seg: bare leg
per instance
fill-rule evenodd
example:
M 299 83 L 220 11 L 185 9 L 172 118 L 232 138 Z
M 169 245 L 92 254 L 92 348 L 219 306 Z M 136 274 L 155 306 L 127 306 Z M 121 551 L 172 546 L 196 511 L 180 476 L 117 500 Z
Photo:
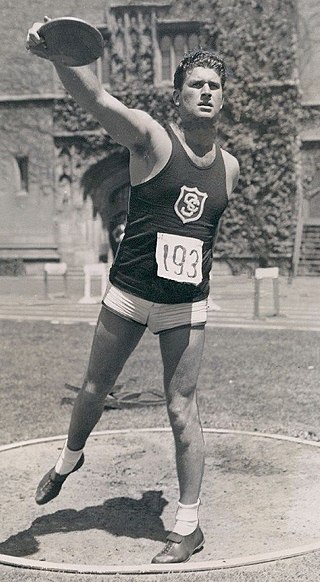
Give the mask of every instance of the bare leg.
M 176 522 L 173 530 L 169 534 L 164 548 L 152 559 L 153 563 L 169 563 L 184 562 L 204 546 L 204 537 L 198 522 L 198 503 L 204 468 L 204 444 L 196 397 L 196 386 L 202 357 L 204 342 L 204 326 L 193 328 L 189 326 L 172 329 L 160 334 L 160 343 L 164 368 L 164 383 L 167 399 L 168 411 L 175 441 L 177 471 L 180 490 L 180 502 L 176 516 Z
M 164 368 L 164 383 L 167 399 L 168 412 L 175 440 L 177 472 L 180 490 L 180 502 L 186 505 L 190 505 L 196 503 L 199 497 L 204 468 L 204 443 L 200 421 L 196 395 L 196 386 L 202 357 L 204 342 L 204 326 L 195 328 L 187 327 L 180 327 L 160 333 L 160 344 Z
M 107 309 L 102 307 L 95 331 L 87 372 L 82 388 L 77 397 L 73 408 L 68 435 L 68 447 L 72 450 L 78 450 L 83 448 L 89 435 L 100 418 L 103 411 L 105 397 L 112 389 L 124 365 L 141 338 L 145 330 L 144 326 L 136 322 L 127 320 L 114 314 Z
M 60 492 L 62 486 L 69 474 L 79 469 L 84 461 L 84 455 L 82 451 L 89 435 L 101 416 L 103 410 L 105 397 L 111 390 L 127 359 L 140 340 L 145 330 L 144 326 L 133 321 L 128 321 L 114 314 L 103 307 L 98 320 L 92 345 L 88 368 L 83 385 L 76 399 L 73 409 L 70 424 L 67 445 L 63 450 L 55 467 L 45 474 L 38 486 L 35 497 L 37 504 L 42 505 L 54 499 Z

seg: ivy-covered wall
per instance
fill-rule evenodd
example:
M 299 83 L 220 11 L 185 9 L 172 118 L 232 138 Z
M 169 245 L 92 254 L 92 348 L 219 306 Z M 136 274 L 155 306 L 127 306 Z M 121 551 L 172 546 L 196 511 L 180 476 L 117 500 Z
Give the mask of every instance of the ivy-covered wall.
M 296 27 L 295 2 L 290 0 L 178 0 L 166 11 L 162 8 L 156 12 L 156 18 L 184 20 L 202 19 L 201 44 L 214 49 L 224 57 L 228 70 L 228 77 L 225 89 L 225 103 L 218 125 L 219 143 L 239 159 L 241 171 L 240 181 L 222 222 L 216 245 L 216 254 L 230 264 L 234 272 L 256 266 L 263 258 L 264 264 L 278 264 L 284 271 L 291 269 L 297 216 L 297 188 L 299 157 L 298 137 L 301 114 L 296 61 Z M 111 53 L 112 57 L 111 84 L 113 94 L 130 106 L 146 110 L 162 123 L 175 117 L 176 113 L 171 98 L 172 88 L 153 86 L 154 56 L 152 13 L 145 7 L 142 11 L 131 2 L 128 11 L 110 8 L 109 23 L 112 45 Z M 54 122 L 56 129 L 69 131 L 98 130 L 97 123 L 67 98 L 55 104 Z M 89 151 L 99 158 L 114 149 L 115 145 L 101 131 L 87 140 Z M 124 42 L 129 43 L 129 54 L 121 48 Z
M 299 131 L 300 99 L 297 82 L 296 55 L 296 28 L 295 3 L 291 1 L 271 0 L 264 1 L 230 0 L 226 2 L 211 0 L 210 5 L 218 18 L 207 27 L 209 40 L 225 58 L 230 71 L 230 78 L 226 90 L 226 105 L 221 130 L 225 147 L 238 157 L 241 169 L 240 182 L 222 226 L 216 248 L 222 255 L 230 258 L 235 269 L 240 267 L 236 258 L 251 256 L 287 268 L 291 268 L 297 212 L 297 170 L 299 162 L 297 139 Z

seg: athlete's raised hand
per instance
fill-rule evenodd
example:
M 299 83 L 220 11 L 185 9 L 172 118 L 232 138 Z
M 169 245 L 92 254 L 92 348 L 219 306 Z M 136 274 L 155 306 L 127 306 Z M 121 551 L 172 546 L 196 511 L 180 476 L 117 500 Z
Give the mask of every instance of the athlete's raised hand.
M 35 22 L 29 30 L 28 30 L 26 42 L 26 46 L 27 50 L 31 50 L 39 45 L 45 45 L 45 41 L 44 40 L 39 34 L 39 30 L 43 25 L 43 24 L 48 22 L 51 20 L 49 17 L 45 16 L 43 22 Z M 40 54 L 37 56 L 41 56 Z

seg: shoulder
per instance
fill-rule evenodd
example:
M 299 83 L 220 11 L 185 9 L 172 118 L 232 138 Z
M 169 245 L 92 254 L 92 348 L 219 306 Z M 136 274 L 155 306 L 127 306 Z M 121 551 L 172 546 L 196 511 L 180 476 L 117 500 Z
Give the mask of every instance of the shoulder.
M 172 143 L 169 135 L 164 127 L 147 113 L 137 109 L 131 110 L 134 117 L 134 122 L 136 126 L 143 126 L 143 139 L 134 141 L 130 149 L 130 169 L 131 183 L 135 185 L 149 180 L 159 173 L 167 163 L 171 155 L 172 149 Z
M 240 173 L 240 170 L 239 163 L 236 157 L 235 157 L 231 154 L 225 150 L 221 148 L 221 152 L 223 157 L 226 168 L 227 169 L 235 173 Z
M 134 117 L 136 125 L 141 125 L 144 129 L 144 133 L 145 139 L 134 147 L 132 153 L 138 155 L 149 155 L 152 153 L 162 156 L 164 152 L 171 148 L 171 140 L 167 130 L 156 120 L 144 111 L 137 109 L 132 109 L 131 112 Z
M 237 158 L 225 150 L 221 148 L 221 151 L 225 166 L 228 181 L 231 181 L 231 193 L 238 183 L 240 172 L 239 162 L 238 162 Z
M 130 109 L 130 112 L 136 123 L 141 124 L 145 128 L 147 133 L 151 136 L 154 134 L 160 134 L 168 136 L 168 134 L 165 128 L 148 113 L 142 110 L 138 109 Z
M 136 109 L 131 109 L 130 111 L 134 119 L 136 124 L 144 128 L 144 132 L 145 136 L 144 144 L 139 144 L 140 148 L 153 149 L 155 145 L 160 146 L 165 143 L 170 142 L 170 138 L 166 129 L 156 120 L 148 113 L 142 110 Z

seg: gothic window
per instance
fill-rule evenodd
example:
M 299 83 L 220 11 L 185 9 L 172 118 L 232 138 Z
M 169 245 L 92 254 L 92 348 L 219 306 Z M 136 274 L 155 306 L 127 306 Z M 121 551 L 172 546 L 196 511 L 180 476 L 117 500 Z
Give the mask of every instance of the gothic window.
M 19 155 L 16 158 L 17 167 L 18 171 L 18 192 L 26 194 L 29 190 L 29 160 L 28 156 Z
M 318 191 L 310 198 L 309 203 L 309 216 L 318 219 L 320 218 L 320 192 Z
M 172 83 L 173 77 L 176 67 L 187 51 L 199 47 L 200 43 L 200 22 L 176 22 L 164 21 L 158 23 L 158 56 L 155 74 L 157 84 L 165 82 Z
M 307 224 L 319 224 L 320 214 L 320 141 L 303 142 L 302 156 L 304 175 L 303 185 L 304 189 L 305 213 L 304 219 Z

